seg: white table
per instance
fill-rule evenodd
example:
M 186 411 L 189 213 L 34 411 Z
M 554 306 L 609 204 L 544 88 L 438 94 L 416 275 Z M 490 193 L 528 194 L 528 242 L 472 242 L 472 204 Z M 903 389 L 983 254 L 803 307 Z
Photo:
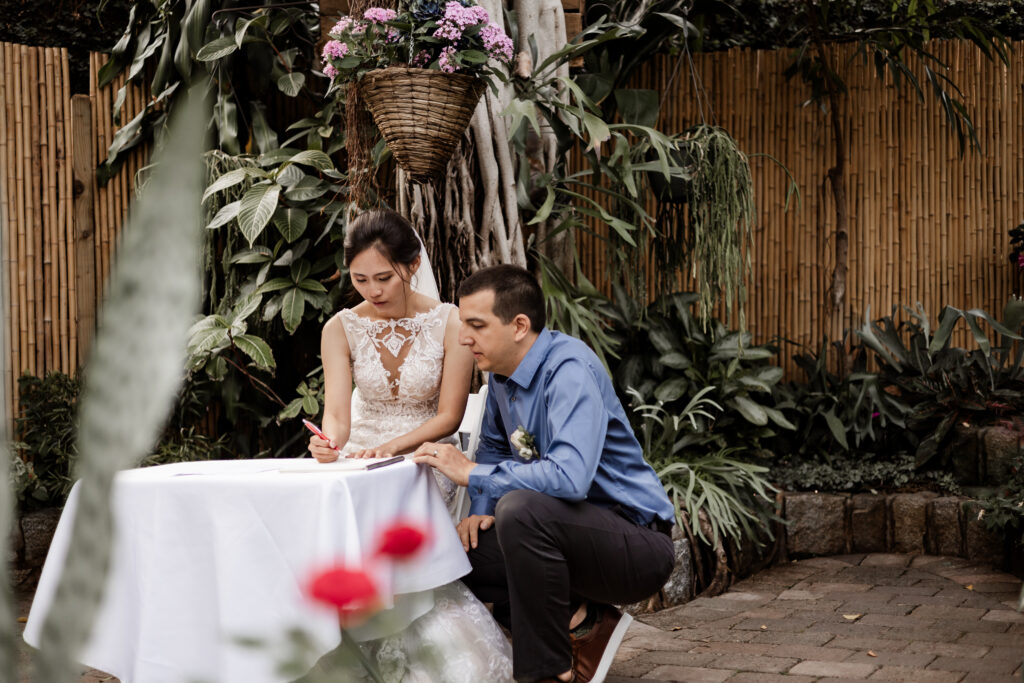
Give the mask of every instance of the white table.
M 217 461 L 176 464 L 121 472 L 116 479 L 113 496 L 115 539 L 105 598 L 81 662 L 119 677 L 123 683 L 182 683 L 189 680 L 216 683 L 270 683 L 282 680 L 273 673 L 289 628 L 303 628 L 322 655 L 339 645 L 340 635 L 336 611 L 311 602 L 305 593 L 311 574 L 333 562 L 357 563 L 373 549 L 379 530 L 400 516 L 429 528 L 433 542 L 413 560 L 383 571 L 395 597 L 388 612 L 364 629 L 363 637 L 374 637 L 403 626 L 431 607 L 430 590 L 468 574 L 470 566 L 429 468 L 407 461 L 369 471 L 282 472 L 280 468 L 311 466 L 311 459 Z M 78 490 L 76 485 L 68 500 L 44 566 L 24 634 L 27 643 L 37 645 L 41 627 L 50 606 L 69 543 Z M 237 642 L 241 638 L 259 638 L 277 647 L 252 650 Z

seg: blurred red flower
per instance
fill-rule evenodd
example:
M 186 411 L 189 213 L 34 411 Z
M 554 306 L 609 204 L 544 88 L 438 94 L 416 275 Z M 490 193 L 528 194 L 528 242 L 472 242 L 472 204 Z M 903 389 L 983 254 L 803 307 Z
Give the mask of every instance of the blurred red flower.
M 379 601 L 377 587 L 367 572 L 360 569 L 351 569 L 339 565 L 323 571 L 314 576 L 310 588 L 310 593 L 313 598 L 336 607 L 342 612 L 357 613 L 369 611 L 375 608 Z
M 375 555 L 387 557 L 397 560 L 403 560 L 408 559 L 422 548 L 428 540 L 426 532 L 421 528 L 413 524 L 402 522 L 395 522 L 382 532 Z

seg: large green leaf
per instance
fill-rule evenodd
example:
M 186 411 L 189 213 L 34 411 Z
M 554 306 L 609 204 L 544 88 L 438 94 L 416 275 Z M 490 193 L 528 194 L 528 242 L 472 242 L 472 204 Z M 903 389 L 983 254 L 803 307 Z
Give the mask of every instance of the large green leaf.
M 282 207 L 277 209 L 273 218 L 275 226 L 284 239 L 289 243 L 294 242 L 302 236 L 307 226 L 308 219 L 308 215 L 305 210 L 294 208 L 286 208 Z
M 196 60 L 206 62 L 220 59 L 234 52 L 238 49 L 233 36 L 222 36 L 202 46 L 199 50 L 196 56 Z
M 300 91 L 305 82 L 305 74 L 298 72 L 290 72 L 277 79 L 276 83 L 279 90 L 286 95 L 290 97 L 295 97 Z
M 261 183 L 250 188 L 240 201 L 240 207 L 237 219 L 241 231 L 251 247 L 271 219 L 276 209 L 281 187 L 275 183 Z
M 768 415 L 764 407 L 744 396 L 736 396 L 727 402 L 732 405 L 745 419 L 753 424 L 760 426 L 766 425 L 768 421 Z
M 290 163 L 310 166 L 319 170 L 328 170 L 335 167 L 329 156 L 320 150 L 304 150 L 287 159 Z
M 227 204 L 222 207 L 206 227 L 207 229 L 212 230 L 220 227 L 228 223 L 237 217 L 240 207 L 240 199 Z
M 286 329 L 290 333 L 294 333 L 298 326 L 301 322 L 305 306 L 305 298 L 301 290 L 297 286 L 285 292 L 282 299 L 281 312 L 281 317 Z
M 243 168 L 234 169 L 220 176 L 205 189 L 202 199 L 204 202 L 216 193 L 222 191 L 240 183 L 249 178 L 265 178 L 267 173 L 261 169 L 250 167 L 241 167 Z
M 683 377 L 675 377 L 661 383 L 654 392 L 655 398 L 660 401 L 667 403 L 677 400 L 683 396 L 689 386 L 689 381 Z
M 241 351 L 251 358 L 256 365 L 262 369 L 271 369 L 275 367 L 275 361 L 270 347 L 264 339 L 253 335 L 244 334 L 234 337 L 234 343 Z

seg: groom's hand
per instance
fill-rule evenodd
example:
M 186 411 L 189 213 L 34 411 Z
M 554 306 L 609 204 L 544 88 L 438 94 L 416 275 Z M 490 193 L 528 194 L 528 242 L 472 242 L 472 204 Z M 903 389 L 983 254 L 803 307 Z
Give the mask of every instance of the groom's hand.
M 413 454 L 413 460 L 417 463 L 422 463 L 430 465 L 440 471 L 457 485 L 468 486 L 469 475 L 475 466 L 474 462 L 470 460 L 454 445 L 433 443 L 428 442 L 421 445 Z
M 494 517 L 489 515 L 472 515 L 460 521 L 456 528 L 463 545 L 465 551 L 469 551 L 470 547 L 476 548 L 478 544 L 478 539 L 479 533 L 491 528 L 494 523 Z

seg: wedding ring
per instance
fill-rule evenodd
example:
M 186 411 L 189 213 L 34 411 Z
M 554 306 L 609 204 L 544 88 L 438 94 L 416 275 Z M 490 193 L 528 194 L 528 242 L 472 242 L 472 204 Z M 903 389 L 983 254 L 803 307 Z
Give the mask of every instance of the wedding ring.
M 435 449 L 433 452 L 433 456 L 435 456 L 435 458 L 438 454 L 438 450 Z

